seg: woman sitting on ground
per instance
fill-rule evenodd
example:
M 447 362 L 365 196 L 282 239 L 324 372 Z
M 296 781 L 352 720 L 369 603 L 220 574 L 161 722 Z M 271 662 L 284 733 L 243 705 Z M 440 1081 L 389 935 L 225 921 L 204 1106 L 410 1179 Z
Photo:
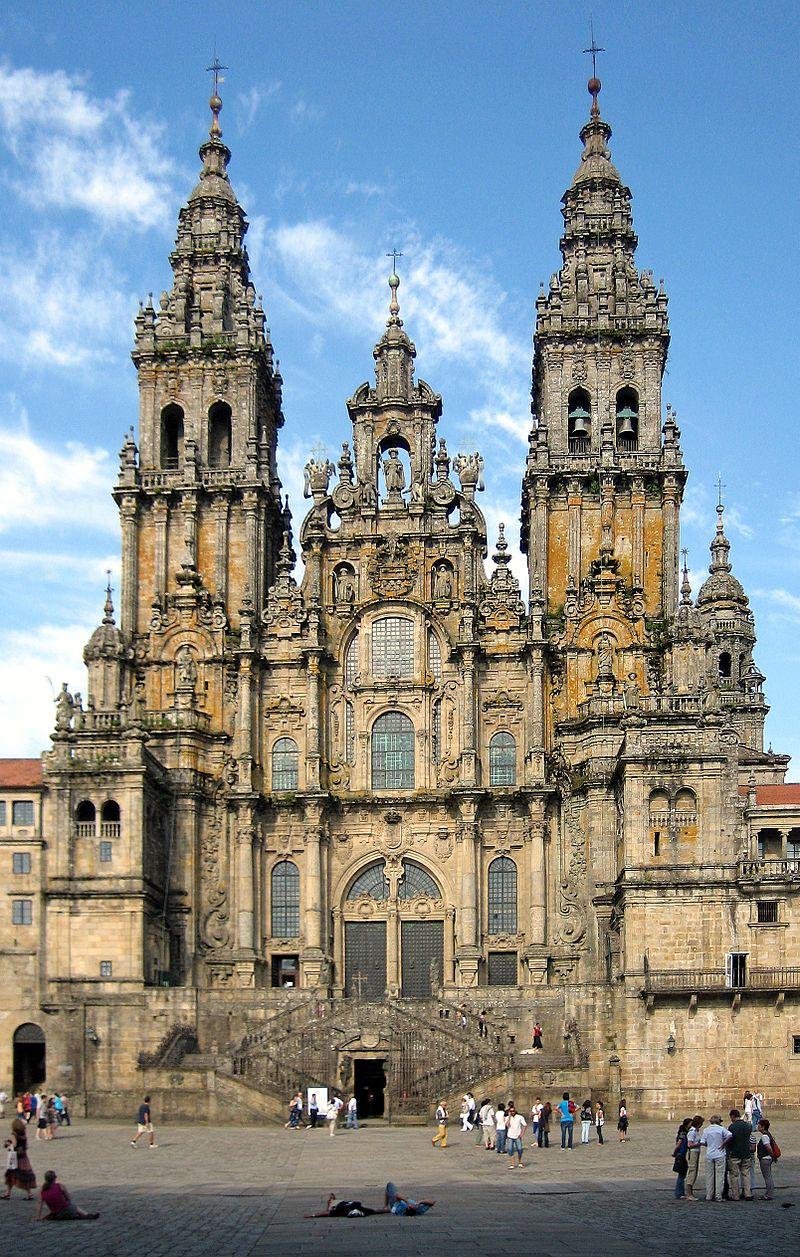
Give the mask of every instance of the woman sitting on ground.
M 68 1192 L 57 1180 L 56 1171 L 50 1170 L 45 1173 L 44 1180 L 37 1206 L 35 1220 L 55 1221 L 60 1220 L 96 1220 L 100 1215 L 96 1212 L 87 1212 L 80 1209 L 72 1202 Z M 49 1211 L 42 1220 L 42 1213 L 43 1205 L 47 1206 Z

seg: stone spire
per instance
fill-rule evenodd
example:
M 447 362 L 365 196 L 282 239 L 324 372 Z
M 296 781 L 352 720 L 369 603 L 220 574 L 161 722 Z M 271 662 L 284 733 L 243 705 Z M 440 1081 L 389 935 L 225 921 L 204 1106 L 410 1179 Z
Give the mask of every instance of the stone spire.
M 724 532 L 724 506 L 721 499 L 716 507 L 717 521 L 715 534 L 710 545 L 712 560 L 709 566 L 709 576 L 699 591 L 697 602 L 697 606 L 706 606 L 711 603 L 724 603 L 737 605 L 744 613 L 748 607 L 748 599 L 741 584 L 732 573 L 732 566 L 730 562 L 730 544 Z
M 110 581 L 111 573 L 108 569 L 107 577 L 106 597 L 104 607 L 103 625 L 115 625 L 114 614 L 114 610 L 112 596 L 112 589 Z
M 379 400 L 397 399 L 409 400 L 413 390 L 413 365 L 417 350 L 405 331 L 399 313 L 398 291 L 400 284 L 400 277 L 393 271 L 388 281 L 391 293 L 388 318 L 385 332 L 373 351 L 376 364 L 376 392 Z
M 731 572 L 732 568 L 729 560 L 730 544 L 724 532 L 724 504 L 720 501 L 716 509 L 717 515 L 717 523 L 715 535 L 711 543 L 710 548 L 712 559 L 709 569 L 710 573 Z
M 684 559 L 682 572 L 681 595 L 680 604 L 683 606 L 691 606 L 692 602 L 691 595 L 691 585 L 689 579 L 687 557 L 688 553 L 685 549 L 683 552 Z

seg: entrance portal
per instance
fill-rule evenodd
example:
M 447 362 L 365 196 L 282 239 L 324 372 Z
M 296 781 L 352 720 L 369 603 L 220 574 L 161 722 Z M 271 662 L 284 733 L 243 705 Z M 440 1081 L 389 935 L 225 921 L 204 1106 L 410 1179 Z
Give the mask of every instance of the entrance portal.
M 443 921 L 401 921 L 401 950 L 402 994 L 407 997 L 429 998 L 440 984 L 443 973 Z
M 355 922 L 348 921 L 345 925 L 345 995 L 369 999 L 381 999 L 385 994 L 387 974 L 386 947 L 387 926 L 385 921 Z
M 385 1097 L 386 1077 L 383 1059 L 355 1059 L 354 1064 L 354 1091 L 358 1106 L 357 1111 L 360 1118 L 373 1117 L 383 1117 L 385 1112 Z
M 46 1077 L 46 1047 L 44 1030 L 34 1023 L 24 1023 L 18 1027 L 13 1036 L 13 1090 L 16 1095 L 29 1090 L 43 1082 Z

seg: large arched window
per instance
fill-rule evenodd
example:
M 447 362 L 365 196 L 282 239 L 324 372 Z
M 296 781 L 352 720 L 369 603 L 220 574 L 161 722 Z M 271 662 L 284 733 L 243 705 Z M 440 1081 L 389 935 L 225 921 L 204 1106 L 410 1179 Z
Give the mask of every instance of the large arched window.
M 389 616 L 375 621 L 372 628 L 372 675 L 381 678 L 396 677 L 409 678 L 414 676 L 413 622 L 405 617 Z
M 422 896 L 438 900 L 442 898 L 440 890 L 432 876 L 420 866 L 410 861 L 404 861 L 402 865 L 403 873 L 398 886 L 398 897 L 403 900 L 410 900 Z
M 285 737 L 277 740 L 274 744 L 272 750 L 272 790 L 277 791 L 297 790 L 298 786 L 298 748 L 296 743 L 292 738 Z
M 292 861 L 284 860 L 274 866 L 271 875 L 271 932 L 273 937 L 292 938 L 298 936 L 300 931 L 300 877 L 298 868 Z
M 507 857 L 500 857 L 491 862 L 488 871 L 488 900 L 487 905 L 489 934 L 494 935 L 502 933 L 517 933 L 517 867 L 514 861 Z
M 410 718 L 399 712 L 387 712 L 378 718 L 373 725 L 371 743 L 372 789 L 408 790 L 414 788 L 414 728 Z
M 96 808 L 94 803 L 88 800 L 83 800 L 78 805 L 75 812 L 76 830 L 77 837 L 94 837 L 96 830 Z
M 568 444 L 570 452 L 588 452 L 590 447 L 591 429 L 591 400 L 588 392 L 582 388 L 576 388 L 569 393 L 568 404 Z
M 354 900 L 364 896 L 379 900 L 387 900 L 389 893 L 389 882 L 385 875 L 385 862 L 382 860 L 371 865 L 357 876 L 351 885 L 347 895 L 347 900 Z
M 730 652 L 724 651 L 720 653 L 718 663 L 719 680 L 729 681 L 732 676 L 732 658 Z
M 616 427 L 617 445 L 620 450 L 635 451 L 638 445 L 639 417 L 639 401 L 637 391 L 630 387 L 626 387 L 617 392 L 616 403 Z
M 345 685 L 350 687 L 354 684 L 358 671 L 358 636 L 356 633 L 350 641 L 346 649 L 344 660 L 344 677 Z
M 217 401 L 210 407 L 208 425 L 208 459 L 210 467 L 223 468 L 229 467 L 231 462 L 232 420 L 231 408 L 225 401 Z
M 174 402 L 164 407 L 161 413 L 161 426 L 160 461 L 162 469 L 171 470 L 177 469 L 183 454 L 184 430 L 184 413 L 181 407 Z
M 516 745 L 514 737 L 509 732 L 498 732 L 491 739 L 489 746 L 490 785 L 495 786 L 516 785 Z
M 101 819 L 100 832 L 102 837 L 118 837 L 121 832 L 121 812 L 119 804 L 114 800 L 106 800 L 101 807 Z

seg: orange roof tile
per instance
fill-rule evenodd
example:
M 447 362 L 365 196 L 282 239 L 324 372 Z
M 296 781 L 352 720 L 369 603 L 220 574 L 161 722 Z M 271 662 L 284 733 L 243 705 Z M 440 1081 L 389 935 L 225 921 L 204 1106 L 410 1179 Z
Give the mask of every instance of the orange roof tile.
M 800 783 L 786 783 L 782 784 L 764 784 L 756 787 L 756 805 L 764 807 L 783 806 L 800 807 Z M 748 795 L 748 787 L 740 786 L 740 794 L 744 796 Z
M 40 788 L 42 784 L 43 776 L 41 759 L 22 759 L 0 758 L 0 788 L 9 789 L 21 788 L 25 789 Z

